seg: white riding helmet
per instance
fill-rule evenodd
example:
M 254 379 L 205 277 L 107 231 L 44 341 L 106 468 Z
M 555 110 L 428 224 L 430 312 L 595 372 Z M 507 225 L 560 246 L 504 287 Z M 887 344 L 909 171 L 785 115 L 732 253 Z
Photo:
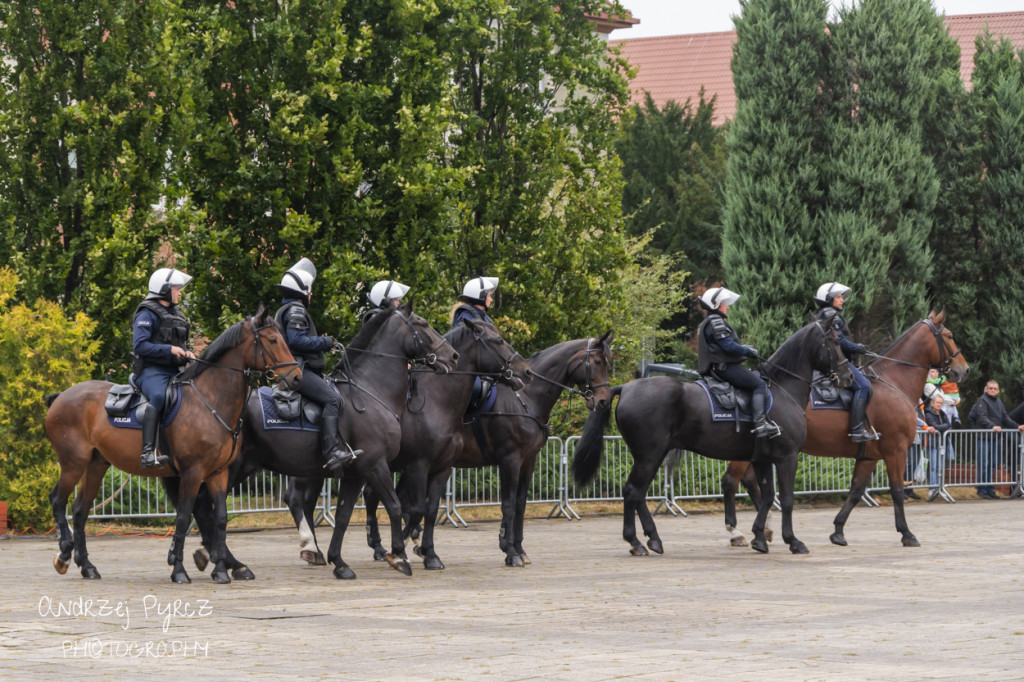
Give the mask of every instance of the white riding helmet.
M 292 293 L 297 294 L 304 298 L 308 298 L 311 292 L 312 285 L 317 275 L 316 269 L 313 263 L 307 258 L 302 259 L 286 271 L 280 283 L 279 288 L 283 290 L 282 293 Z
M 486 305 L 486 299 L 487 293 L 496 289 L 499 283 L 499 278 L 493 277 L 477 277 L 468 281 L 464 286 L 461 299 L 471 303 L 482 305 Z
M 150 277 L 148 286 L 149 296 L 146 298 L 156 298 L 171 301 L 171 287 L 182 288 L 193 278 L 192 277 L 176 269 L 168 268 L 161 268 L 154 272 Z
M 368 294 L 368 298 L 373 305 L 379 307 L 385 299 L 399 300 L 409 291 L 410 287 L 392 280 L 383 280 L 377 282 L 371 289 Z
M 705 307 L 710 310 L 717 310 L 722 304 L 731 305 L 740 298 L 740 295 L 723 287 L 709 288 L 700 298 Z
M 833 298 L 837 295 L 841 295 L 845 297 L 851 292 L 850 288 L 837 282 L 831 282 L 820 285 L 815 295 L 815 300 L 824 304 L 831 304 Z

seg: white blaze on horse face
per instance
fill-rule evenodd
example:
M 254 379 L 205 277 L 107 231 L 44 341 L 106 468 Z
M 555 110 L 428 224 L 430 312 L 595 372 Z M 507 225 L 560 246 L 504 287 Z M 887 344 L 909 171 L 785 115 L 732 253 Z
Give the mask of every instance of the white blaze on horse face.
M 307 551 L 316 552 L 317 548 L 315 541 L 315 537 L 309 526 L 304 516 L 298 526 L 298 530 L 300 539 L 300 552 Z

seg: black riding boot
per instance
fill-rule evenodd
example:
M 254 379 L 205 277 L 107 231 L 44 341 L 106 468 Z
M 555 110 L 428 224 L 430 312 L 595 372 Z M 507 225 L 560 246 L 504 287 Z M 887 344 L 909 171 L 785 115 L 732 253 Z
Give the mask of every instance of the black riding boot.
M 773 438 L 781 435 L 781 428 L 776 424 L 767 419 L 765 407 L 766 403 L 766 396 L 764 392 L 756 390 L 752 392 L 752 409 L 755 425 L 753 432 L 757 438 L 762 438 L 766 437 Z
M 873 429 L 869 431 L 865 426 L 867 399 L 852 399 L 850 414 L 850 419 L 851 431 L 850 436 L 852 441 L 857 443 L 878 440 L 880 436 Z
M 356 459 L 357 455 L 362 454 L 363 450 L 353 450 L 346 442 L 344 450 L 339 445 L 338 416 L 323 416 L 321 426 L 322 453 L 326 461 L 325 467 L 335 474 L 340 473 L 344 465 Z
M 142 428 L 142 438 L 143 444 L 141 458 L 141 468 L 161 468 L 169 460 L 168 456 L 156 452 L 156 441 L 159 423 L 160 413 L 153 405 L 148 403 L 139 410 L 139 416 Z

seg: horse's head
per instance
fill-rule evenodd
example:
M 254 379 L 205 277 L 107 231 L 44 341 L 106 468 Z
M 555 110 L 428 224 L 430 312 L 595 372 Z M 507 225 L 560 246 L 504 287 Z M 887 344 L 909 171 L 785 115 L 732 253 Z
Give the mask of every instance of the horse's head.
M 944 311 L 936 312 L 932 311 L 924 321 L 935 338 L 936 343 L 929 361 L 930 367 L 938 368 L 941 373 L 958 383 L 965 380 L 969 371 L 969 365 L 953 339 L 953 333 L 943 326 L 945 320 Z
M 476 370 L 481 374 L 495 374 L 499 382 L 507 385 L 515 390 L 519 390 L 532 380 L 533 373 L 526 361 L 506 342 L 495 327 L 490 323 L 468 319 L 463 321 L 473 335 L 476 352 Z
M 424 319 L 413 312 L 413 297 L 411 296 L 402 305 L 393 312 L 388 324 L 395 324 L 396 334 L 401 334 L 402 342 L 405 355 L 413 364 L 422 364 L 441 374 L 447 374 L 456 367 L 459 355 L 445 337 L 432 328 Z
M 248 369 L 264 372 L 270 380 L 279 380 L 281 384 L 293 390 L 298 389 L 302 376 L 302 371 L 289 349 L 280 329 L 273 318 L 269 316 L 264 305 L 260 303 L 255 315 L 250 319 L 251 323 L 253 352 L 251 365 L 247 362 Z
M 816 370 L 825 374 L 837 385 L 844 388 L 852 385 L 853 377 L 849 362 L 842 351 L 839 334 L 837 330 L 823 321 L 813 323 L 821 333 L 824 342 L 811 344 L 817 348 L 817 352 L 811 352 L 812 364 Z
M 586 402 L 588 410 L 606 410 L 612 395 L 609 379 L 611 363 L 611 343 L 614 338 L 614 331 L 609 331 L 599 338 L 588 338 L 584 349 L 577 353 L 578 358 L 569 370 L 568 381 L 579 387 Z

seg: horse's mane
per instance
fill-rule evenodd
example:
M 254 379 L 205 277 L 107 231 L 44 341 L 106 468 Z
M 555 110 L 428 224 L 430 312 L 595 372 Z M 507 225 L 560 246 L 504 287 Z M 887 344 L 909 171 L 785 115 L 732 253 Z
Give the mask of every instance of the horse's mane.
M 187 367 L 178 377 L 178 381 L 188 381 L 198 377 L 212 364 L 217 362 L 225 353 L 238 345 L 241 341 L 243 328 L 247 318 L 233 325 L 219 336 L 203 351 L 198 360 Z
M 466 335 L 473 334 L 473 330 L 466 324 L 460 322 L 452 326 L 444 336 L 453 347 L 458 345 Z M 482 322 L 483 324 L 487 324 L 486 322 Z
M 390 317 L 397 309 L 393 309 L 380 312 L 371 316 L 348 345 L 348 350 L 365 350 L 378 332 Z
M 806 332 L 813 326 L 821 329 L 816 322 L 811 322 L 787 338 L 769 358 L 772 365 L 787 367 L 792 367 L 798 363 L 799 359 L 805 352 L 803 341 L 806 336 Z
M 913 324 L 898 337 L 881 353 L 878 355 L 883 356 L 887 356 L 893 348 L 903 341 L 903 339 L 913 331 L 920 322 L 918 322 Z M 941 325 L 936 328 L 942 329 Z M 875 357 L 872 361 L 873 363 L 876 358 Z
M 549 347 L 537 351 L 527 358 L 527 361 L 535 359 L 543 354 L 553 353 L 562 348 L 566 345 L 580 340 L 572 340 L 568 341 L 565 341 Z

